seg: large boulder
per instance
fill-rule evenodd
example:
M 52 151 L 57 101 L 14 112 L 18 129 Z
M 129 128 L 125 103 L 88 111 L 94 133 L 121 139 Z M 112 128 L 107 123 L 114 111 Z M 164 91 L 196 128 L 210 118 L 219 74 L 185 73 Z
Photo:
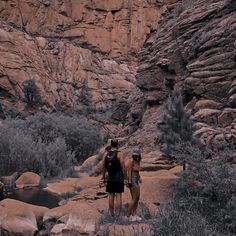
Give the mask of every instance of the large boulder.
M 174 165 L 172 164 L 167 160 L 166 159 L 160 151 L 159 150 L 157 151 L 153 151 L 142 155 L 142 159 L 141 170 L 144 171 L 153 171 L 164 170 L 162 169 L 168 170 L 174 167 Z
M 54 220 L 56 219 L 59 224 L 55 224 L 51 230 L 51 235 L 69 235 L 76 232 L 78 235 L 83 234 L 90 235 L 94 235 L 96 231 L 96 225 L 98 221 L 101 216 L 97 209 L 90 204 L 85 202 L 79 202 L 71 201 L 67 203 L 67 204 L 50 210 L 44 215 L 43 220 L 47 224 L 50 220 Z
M 15 183 L 17 188 L 34 187 L 38 187 L 40 184 L 41 177 L 38 175 L 32 172 L 26 172 L 24 173 L 17 179 Z
M 78 189 L 79 191 L 80 189 L 80 179 L 78 178 L 66 178 L 62 180 L 57 182 L 52 183 L 48 183 L 46 188 L 43 189 L 45 190 L 52 193 L 59 195 L 64 195 L 68 193 L 76 193 Z
M 27 236 L 34 236 L 38 229 L 37 225 L 37 221 L 41 221 L 46 211 L 48 211 L 48 209 L 49 208 L 36 206 L 11 199 L 5 199 L 0 202 L 0 232 L 5 232 L 7 236 L 8 235 Z

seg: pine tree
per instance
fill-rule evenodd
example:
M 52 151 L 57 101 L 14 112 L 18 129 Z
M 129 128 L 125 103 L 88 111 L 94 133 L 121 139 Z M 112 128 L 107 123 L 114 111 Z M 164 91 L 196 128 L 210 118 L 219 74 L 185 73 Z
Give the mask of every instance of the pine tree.
M 193 122 L 190 118 L 190 116 L 184 109 L 182 97 L 179 91 L 175 91 L 171 93 L 165 106 L 163 121 L 159 124 L 159 128 L 161 133 L 162 150 L 168 159 L 175 161 L 179 163 L 183 164 L 183 168 L 185 169 L 185 161 L 183 158 L 179 159 L 179 157 L 185 155 L 177 155 L 181 152 L 184 152 L 184 146 L 192 144 L 196 142 L 196 139 L 192 136 L 195 130 Z
M 1 102 L 0 103 L 0 117 L 1 119 L 5 119 L 6 118 L 3 110 Z

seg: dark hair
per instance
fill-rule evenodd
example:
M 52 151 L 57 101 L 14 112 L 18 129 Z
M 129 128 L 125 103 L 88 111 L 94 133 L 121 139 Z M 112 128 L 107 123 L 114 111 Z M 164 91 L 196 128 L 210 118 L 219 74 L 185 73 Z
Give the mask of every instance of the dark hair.
M 118 146 L 118 140 L 114 139 L 112 139 L 111 142 L 111 147 L 117 148 Z
M 111 147 L 110 145 L 106 146 L 105 149 L 106 151 L 110 151 Z
M 141 154 L 133 154 L 132 157 L 135 161 L 140 161 L 142 159 Z

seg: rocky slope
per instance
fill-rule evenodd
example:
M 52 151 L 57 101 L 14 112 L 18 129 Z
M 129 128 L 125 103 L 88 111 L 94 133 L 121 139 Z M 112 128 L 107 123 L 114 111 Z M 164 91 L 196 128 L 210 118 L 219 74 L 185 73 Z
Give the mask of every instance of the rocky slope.
M 124 216 L 127 212 L 127 204 L 130 200 L 130 193 L 128 188 L 126 188 L 123 197 L 123 204 L 122 217 L 115 220 L 109 217 L 107 209 L 108 197 L 104 187 L 100 188 L 98 185 L 100 177 L 93 177 L 86 173 L 80 173 L 80 178 L 67 178 L 58 182 L 48 184 L 47 191 L 66 196 L 66 195 L 74 196 L 60 202 L 60 206 L 50 209 L 25 203 L 11 199 L 5 199 L 0 202 L 0 235 L 19 236 L 34 235 L 43 236 L 90 235 L 117 235 L 115 236 L 129 235 L 133 236 L 138 235 L 154 235 L 152 228 L 152 219 L 156 216 L 158 209 L 157 205 L 162 205 L 167 202 L 171 194 L 171 187 L 174 181 L 178 178 L 176 174 L 180 172 L 182 168 L 178 166 L 169 170 L 164 170 L 157 172 L 141 172 L 142 180 L 141 197 L 137 214 L 142 217 L 141 222 L 131 222 Z M 28 184 L 25 177 L 24 182 L 24 186 L 32 186 Z M 82 191 L 77 192 L 78 186 Z M 150 193 L 150 188 L 153 191 Z
M 217 146 L 217 143 L 224 140 L 228 142 L 236 143 L 236 42 L 236 1 L 212 0 L 208 1 L 200 0 L 195 1 L 183 1 L 167 19 L 161 24 L 160 29 L 153 34 L 147 39 L 143 49 L 140 54 L 140 62 L 138 67 L 137 78 L 138 86 L 144 94 L 147 104 L 147 109 L 139 129 L 130 140 L 130 144 L 137 144 L 140 139 L 144 142 L 152 149 L 158 142 L 158 134 L 156 130 L 157 121 L 161 119 L 162 111 L 162 105 L 168 95 L 168 89 L 171 89 L 171 84 L 175 84 L 175 88 L 179 88 L 181 90 L 186 108 L 191 113 L 193 118 L 197 123 L 198 131 L 195 133 L 200 137 L 209 145 Z M 144 133 L 148 134 L 149 139 L 144 139 Z

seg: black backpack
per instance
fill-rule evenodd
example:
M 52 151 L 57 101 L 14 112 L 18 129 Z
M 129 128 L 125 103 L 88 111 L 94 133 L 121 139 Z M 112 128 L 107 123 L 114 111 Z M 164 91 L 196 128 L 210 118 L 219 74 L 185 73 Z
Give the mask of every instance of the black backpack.
M 105 160 L 105 168 L 109 174 L 114 174 L 119 171 L 121 167 L 120 168 L 120 163 L 117 156 L 118 152 L 116 149 L 115 151 L 109 150 L 106 155 Z

